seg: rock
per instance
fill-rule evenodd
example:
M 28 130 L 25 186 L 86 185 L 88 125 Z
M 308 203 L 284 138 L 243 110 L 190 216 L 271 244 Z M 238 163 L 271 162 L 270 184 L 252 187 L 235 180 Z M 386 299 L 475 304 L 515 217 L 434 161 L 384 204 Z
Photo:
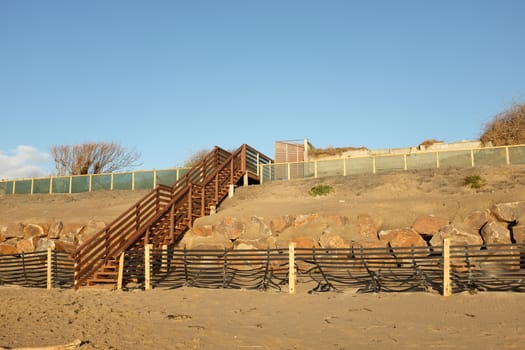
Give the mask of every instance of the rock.
M 77 241 L 77 236 L 81 233 L 84 228 L 84 225 L 78 224 L 65 224 L 62 229 L 59 235 L 59 239 L 70 244 L 76 245 Z
M 104 229 L 107 226 L 105 222 L 101 221 L 91 220 L 84 226 L 83 230 L 76 235 L 76 241 L 79 246 L 89 240 Z
M 235 218 L 227 216 L 223 218 L 222 222 L 216 226 L 215 230 L 231 241 L 233 241 L 241 237 L 245 230 L 245 225 L 239 221 Z
M 375 240 L 351 242 L 351 246 L 355 249 L 366 248 L 383 248 L 387 247 L 388 243 L 388 242 L 378 240 L 380 239 L 375 239 Z
M 23 238 L 25 237 L 23 229 L 24 229 L 24 225 L 21 223 L 8 223 L 6 229 L 5 227 L 4 235 L 6 239 L 13 238 Z
M 521 202 L 502 203 L 493 205 L 490 209 L 493 214 L 495 215 L 498 220 L 506 222 L 512 222 L 517 221 L 519 217 L 525 213 L 525 201 L 519 201 Z
M 328 216 L 324 216 L 325 220 L 330 227 L 344 227 L 348 222 L 349 221 L 347 217 L 346 216 L 338 215 L 326 215 Z
M 72 244 L 72 243 L 60 240 L 54 240 L 55 248 L 56 251 L 62 252 L 71 253 L 76 249 L 76 245 Z
M 0 232 L 0 243 L 4 242 L 5 240 L 6 242 L 6 238 L 4 234 Z
M 198 226 L 193 226 L 189 232 L 188 233 L 198 236 L 203 237 L 208 237 L 212 235 L 213 231 L 213 226 L 210 224 L 206 224 Z
M 425 215 L 417 218 L 413 224 L 411 228 L 420 234 L 433 235 L 437 233 L 440 229 L 449 224 L 449 220 L 448 218 L 433 216 L 435 215 Z
M 246 226 L 243 234 L 243 238 L 255 240 L 264 237 L 268 237 L 272 235 L 272 232 L 268 226 L 264 221 L 264 218 L 256 216 L 252 216 L 249 222 Z
M 28 224 L 23 227 L 24 236 L 25 238 L 36 237 L 43 237 L 47 236 L 47 234 L 42 226 L 37 224 Z
M 294 227 L 300 227 L 312 222 L 318 219 L 319 215 L 317 214 L 300 214 L 295 217 L 294 223 Z
M 243 242 L 239 243 L 236 242 L 236 244 L 234 247 L 235 250 L 254 250 L 261 249 L 255 246 L 255 245 Z
M 47 238 L 40 238 L 38 241 L 38 243 L 35 251 L 47 251 L 49 247 L 50 248 L 54 249 L 55 247 L 55 240 L 54 240 Z
M 58 221 L 50 225 L 48 232 L 48 238 L 53 239 L 58 239 L 62 230 L 64 225 L 63 224 L 61 221 Z
M 214 233 L 210 236 L 205 237 L 192 235 L 185 235 L 182 240 L 178 244 L 179 249 L 206 249 L 217 250 L 232 249 L 233 245 L 232 241 L 224 236 L 224 235 L 217 232 L 212 232 Z
M 25 238 L 18 241 L 16 245 L 17 250 L 21 253 L 31 253 L 35 251 L 36 250 L 39 238 L 35 236 L 32 237 L 26 238 Z
M 521 244 L 525 244 L 525 223 L 524 225 L 520 225 L 512 227 L 512 234 L 514 239 L 516 243 Z
M 387 230 L 379 232 L 379 239 L 382 241 L 388 242 L 388 245 L 392 247 L 407 247 L 414 246 L 416 247 L 427 246 L 425 241 L 418 232 L 410 228 L 406 228 L 400 229 Z
M 350 246 L 349 242 L 341 237 L 340 235 L 328 232 L 324 232 L 321 236 L 319 240 L 319 243 L 321 247 L 326 248 L 350 248 Z
M 291 216 L 287 215 L 285 215 L 272 219 L 270 222 L 270 227 L 272 232 L 277 233 L 281 233 L 285 230 L 293 225 L 295 218 Z
M 19 252 L 16 246 L 8 244 L 1 243 L 0 246 L 0 255 L 15 254 L 19 254 Z
M 507 226 L 508 225 L 498 222 L 493 221 L 488 223 L 483 227 L 481 231 L 481 235 L 485 244 L 512 244 L 511 240 L 510 231 Z
M 373 219 L 370 215 L 366 214 L 361 214 L 357 216 L 356 233 L 357 237 L 352 237 L 356 241 L 369 241 L 373 242 L 378 240 L 378 229 Z
M 474 232 L 479 232 L 484 225 L 492 218 L 490 210 L 486 209 L 487 210 L 477 210 L 470 213 L 463 219 L 463 224 L 467 230 Z
M 310 237 L 295 237 L 290 240 L 290 242 L 294 242 L 296 244 L 296 248 L 318 248 L 319 246 L 317 242 L 313 239 Z
M 443 246 L 443 240 L 447 237 L 450 241 L 451 245 L 480 245 L 484 243 L 480 235 L 476 233 L 467 232 L 458 228 L 454 224 L 449 224 L 441 229 L 438 233 L 434 235 L 430 241 L 431 246 Z

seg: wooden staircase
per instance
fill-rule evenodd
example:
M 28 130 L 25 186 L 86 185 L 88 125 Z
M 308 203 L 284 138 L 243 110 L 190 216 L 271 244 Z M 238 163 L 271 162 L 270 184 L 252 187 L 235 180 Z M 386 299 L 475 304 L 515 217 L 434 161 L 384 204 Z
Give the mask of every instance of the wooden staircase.
M 118 261 L 120 254 L 128 250 L 136 250 L 144 248 L 146 244 L 152 244 L 154 249 L 167 245 L 175 244 L 192 225 L 197 218 L 210 214 L 211 206 L 217 206 L 229 193 L 230 185 L 235 185 L 244 178 L 258 183 L 258 164 L 272 162 L 269 158 L 245 144 L 232 153 L 217 147 L 172 186 L 159 185 L 106 227 L 76 249 L 72 254 L 75 261 L 74 274 L 74 288 L 99 286 L 110 288 L 116 288 L 118 272 Z

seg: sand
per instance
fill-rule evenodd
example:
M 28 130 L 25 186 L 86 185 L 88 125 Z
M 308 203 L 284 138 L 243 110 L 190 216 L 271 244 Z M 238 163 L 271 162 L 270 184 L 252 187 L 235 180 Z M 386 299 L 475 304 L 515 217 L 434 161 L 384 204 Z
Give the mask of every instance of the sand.
M 78 290 L 47 290 L 0 286 L 0 347 L 42 346 L 68 343 L 76 339 L 83 340 L 82 349 L 406 349 L 436 348 L 445 349 L 522 349 L 525 342 L 525 295 L 517 293 L 462 293 L 447 297 L 432 293 L 398 293 L 356 294 L 351 291 L 308 294 L 305 286 L 299 285 L 295 295 L 275 291 L 219 290 L 188 288 L 125 292 L 86 289 Z M 453 221 L 462 217 L 472 210 L 487 208 L 496 203 L 525 200 L 525 166 L 510 167 L 463 169 L 398 173 L 279 182 L 237 189 L 235 197 L 224 202 L 215 216 L 200 219 L 215 222 L 227 215 L 246 219 L 253 215 L 268 218 L 281 214 L 328 213 L 347 215 L 350 219 L 363 212 L 379 217 L 383 228 L 408 227 L 418 215 L 431 214 L 447 216 Z M 117 216 L 145 193 L 99 192 L 73 195 L 30 195 L 0 196 L 0 224 L 38 219 L 47 221 L 84 222 L 95 219 L 108 221 Z M 336 191 L 327 197 L 315 198 L 308 195 L 308 189 L 317 183 L 329 183 Z M 478 173 L 487 183 L 482 189 L 470 189 L 462 186 L 465 176 Z

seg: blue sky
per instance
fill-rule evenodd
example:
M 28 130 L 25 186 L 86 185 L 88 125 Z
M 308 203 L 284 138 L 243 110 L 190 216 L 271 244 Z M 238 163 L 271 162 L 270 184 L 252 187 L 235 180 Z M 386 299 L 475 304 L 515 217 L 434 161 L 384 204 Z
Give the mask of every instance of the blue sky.
M 141 153 L 141 169 L 158 169 L 179 166 L 193 153 L 216 145 L 233 150 L 245 142 L 272 157 L 274 141 L 308 138 L 315 147 L 365 146 L 371 149 L 412 146 L 431 138 L 449 142 L 479 138 L 484 124 L 513 103 L 525 101 L 525 0 L 485 0 L 309 1 L 194 0 L 190 1 L 78 0 L 0 0 L 0 178 L 40 176 L 53 173 L 54 167 L 49 152 L 52 146 L 93 141 L 117 142 Z

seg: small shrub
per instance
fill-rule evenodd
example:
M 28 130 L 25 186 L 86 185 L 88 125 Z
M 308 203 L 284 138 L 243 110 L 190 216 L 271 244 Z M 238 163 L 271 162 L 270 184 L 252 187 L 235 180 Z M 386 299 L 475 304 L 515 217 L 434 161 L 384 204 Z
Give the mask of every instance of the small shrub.
M 309 194 L 312 196 L 321 196 L 326 195 L 333 191 L 333 187 L 329 185 L 323 184 L 313 186 L 309 191 Z
M 464 180 L 464 181 L 463 185 L 468 187 L 478 189 L 484 186 L 485 185 L 485 181 L 482 179 L 480 175 L 470 175 L 472 176 L 467 176 Z

